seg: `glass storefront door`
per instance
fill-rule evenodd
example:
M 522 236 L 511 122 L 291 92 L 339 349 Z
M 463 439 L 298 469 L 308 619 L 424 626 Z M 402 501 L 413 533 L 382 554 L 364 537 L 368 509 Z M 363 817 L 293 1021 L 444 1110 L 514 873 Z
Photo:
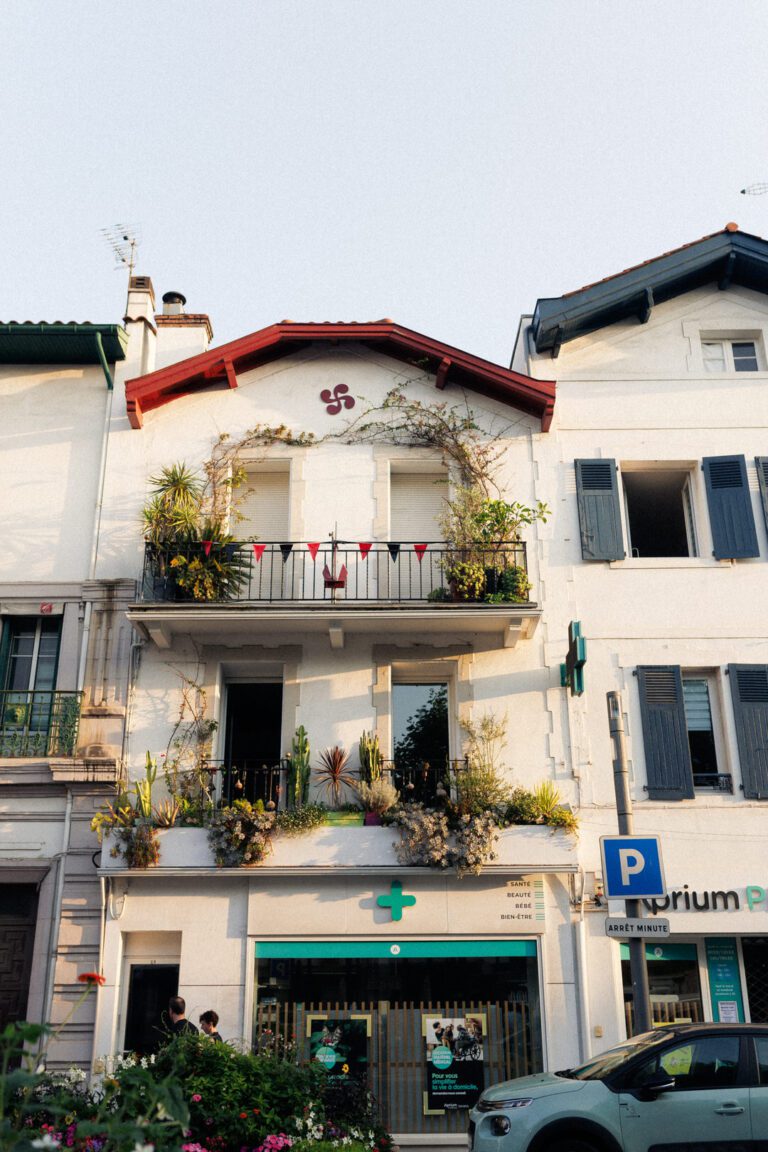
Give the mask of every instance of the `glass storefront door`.
M 485 1084 L 542 1070 L 541 1012 L 536 941 L 517 941 L 323 942 L 257 942 L 255 1046 L 296 1047 L 300 1059 L 320 1058 L 334 1067 L 334 1045 L 345 1054 L 338 1067 L 366 1076 L 390 1131 L 422 1133 L 464 1133 L 468 1108 Z

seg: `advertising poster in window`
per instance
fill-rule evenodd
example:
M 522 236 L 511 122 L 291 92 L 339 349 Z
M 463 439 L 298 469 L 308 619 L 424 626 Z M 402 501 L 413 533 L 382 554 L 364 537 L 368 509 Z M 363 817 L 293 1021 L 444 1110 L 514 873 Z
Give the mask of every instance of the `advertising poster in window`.
M 479 1014 L 462 1017 L 446 1017 L 435 1015 L 422 1016 L 422 1026 L 425 1043 L 427 1089 L 425 1095 L 425 1109 L 427 1113 L 470 1108 L 475 1104 L 484 1087 L 484 1064 L 483 1045 L 485 1030 L 485 1014 Z
M 313 1017 L 308 1022 L 310 1059 L 318 1061 L 326 1068 L 329 1085 L 340 1086 L 352 1080 L 366 1080 L 368 1069 L 368 1036 L 370 1032 L 370 1017 L 341 1020 L 324 1019 Z

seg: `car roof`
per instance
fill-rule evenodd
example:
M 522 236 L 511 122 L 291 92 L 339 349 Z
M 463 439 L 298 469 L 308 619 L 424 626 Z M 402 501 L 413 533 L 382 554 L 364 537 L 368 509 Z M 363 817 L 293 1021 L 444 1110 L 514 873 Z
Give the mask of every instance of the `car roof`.
M 668 1024 L 653 1030 L 655 1034 L 660 1034 L 672 1036 L 680 1036 L 700 1034 L 703 1030 L 714 1034 L 741 1033 L 753 1033 L 761 1035 L 768 1035 L 768 1023 L 730 1023 L 700 1022 L 702 1023 Z

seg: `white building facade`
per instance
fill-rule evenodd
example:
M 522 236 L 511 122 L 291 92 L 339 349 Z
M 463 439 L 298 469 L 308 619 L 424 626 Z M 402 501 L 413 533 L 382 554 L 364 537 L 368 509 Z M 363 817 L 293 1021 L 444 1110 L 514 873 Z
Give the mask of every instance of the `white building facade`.
M 3 882 L 53 884 L 69 800 L 65 790 L 43 814 L 43 793 L 19 793 L 20 776 L 49 786 L 61 771 L 108 784 L 121 768 L 133 782 L 143 777 L 146 754 L 168 760 L 192 724 L 204 731 L 213 795 L 286 806 L 287 753 L 298 727 L 308 732 L 314 775 L 310 793 L 322 799 L 317 755 L 338 744 L 354 754 L 363 733 L 377 733 L 391 778 L 413 797 L 434 802 L 443 770 L 405 771 L 397 747 L 419 709 L 441 716 L 436 758 L 460 768 L 468 723 L 506 717 L 504 768 L 511 785 L 528 788 L 549 780 L 580 819 L 579 838 L 548 827 L 517 826 L 501 832 L 497 857 L 477 877 L 400 863 L 394 827 L 325 824 L 301 836 L 275 838 L 272 852 L 254 868 L 217 868 L 205 829 L 180 825 L 160 831 L 158 865 L 132 870 L 109 843 L 99 858 L 86 822 L 104 796 L 89 791 L 79 822 L 93 914 L 86 949 L 71 955 L 104 973 L 95 1018 L 61 1060 L 87 1047 L 94 1060 L 146 1041 L 173 991 L 186 997 L 189 1017 L 215 1007 L 224 1037 L 259 1043 L 268 1028 L 305 1046 L 317 1021 L 360 1020 L 375 1092 L 394 1132 L 430 1143 L 462 1140 L 466 1113 L 430 1103 L 425 1072 L 426 1030 L 434 1018 L 482 1021 L 486 1080 L 568 1065 L 623 1038 L 632 1027 L 625 948 L 606 936 L 601 872 L 599 837 L 617 832 L 605 693 L 622 692 L 637 830 L 661 835 L 669 897 L 646 909 L 671 921 L 671 936 L 648 950 L 655 1019 L 768 1019 L 768 901 L 764 845 L 768 768 L 768 621 L 765 604 L 768 244 L 730 228 L 566 297 L 542 301 L 522 325 L 509 370 L 385 321 L 356 324 L 279 324 L 215 349 L 207 316 L 184 312 L 184 297 L 169 292 L 158 316 L 150 280 L 135 276 L 109 396 L 99 361 L 72 374 L 60 364 L 46 383 L 58 404 L 37 465 L 47 501 L 10 466 L 5 518 L 58 542 L 30 563 L 22 535 L 12 533 L 0 593 L 3 691 L 34 691 L 9 677 L 15 613 L 38 620 L 33 604 L 60 604 L 72 667 L 64 685 L 64 640 L 54 686 L 81 692 L 77 739 L 59 758 L 32 747 L 0 762 L 4 784 Z M 513 556 L 532 584 L 526 600 L 455 601 L 446 594 L 441 512 L 458 479 L 448 453 L 418 436 L 371 434 L 370 421 L 392 419 L 392 390 L 421 406 L 469 413 L 482 441 L 499 450 L 494 480 L 505 501 L 550 505 L 550 518 L 528 526 Z M 145 544 L 141 513 L 162 470 L 180 462 L 199 473 L 220 444 L 236 445 L 246 495 L 228 528 L 238 547 L 203 538 L 182 562 L 239 555 L 244 581 L 231 595 L 202 600 L 183 594 L 163 550 Z M 43 394 L 40 371 L 15 364 L 2 380 L 15 414 L 8 443 L 23 445 Z M 571 621 L 586 638 L 585 692 L 575 697 L 560 683 Z M 38 923 L 29 1005 L 43 1016 L 46 946 Z M 76 503 L 60 479 L 77 467 Z M 53 839 L 30 829 L 57 820 Z
M 599 836 L 617 833 L 606 693 L 621 692 L 637 832 L 660 835 L 668 892 L 644 911 L 670 920 L 670 938 L 646 944 L 654 1020 L 768 1020 L 768 943 L 764 878 L 768 784 L 768 657 L 766 431 L 768 400 L 766 243 L 729 225 L 723 231 L 559 299 L 539 300 L 534 316 L 523 320 L 512 363 L 522 370 L 557 377 L 558 403 L 550 437 L 537 441 L 540 485 L 548 491 L 556 509 L 543 546 L 545 629 L 560 638 L 570 619 L 580 621 L 588 652 L 584 695 L 561 702 L 562 761 L 578 783 L 581 824 L 579 859 L 591 894 L 601 879 Z M 588 900 L 585 1017 L 587 1041 L 595 1051 L 622 1037 L 631 1023 L 627 945 L 604 937 L 605 900 L 599 910 Z M 623 901 L 609 909 L 622 915 Z

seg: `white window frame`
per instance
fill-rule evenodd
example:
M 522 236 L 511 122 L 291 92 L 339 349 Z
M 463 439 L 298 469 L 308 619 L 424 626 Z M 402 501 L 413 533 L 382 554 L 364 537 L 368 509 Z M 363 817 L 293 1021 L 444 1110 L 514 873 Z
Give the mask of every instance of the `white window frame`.
M 708 371 L 704 359 L 704 344 L 718 343 L 731 345 L 735 342 L 754 342 L 758 365 L 757 373 L 768 372 L 768 358 L 765 351 L 768 346 L 768 322 L 762 324 L 751 315 L 747 324 L 743 323 L 747 317 L 734 315 L 721 320 L 716 327 L 697 319 L 682 320 L 683 336 L 688 340 L 687 368 L 690 375 L 698 377 L 738 377 L 754 378 L 755 372 L 737 372 L 733 366 L 732 352 L 729 346 L 724 352 L 731 359 L 724 372 Z
M 701 491 L 699 480 L 701 461 L 618 461 L 618 480 L 621 496 L 622 528 L 627 558 L 635 563 L 646 562 L 651 565 L 686 562 L 697 559 L 704 555 L 703 544 L 698 531 L 695 510 L 696 504 L 705 498 L 705 494 Z M 635 557 L 633 553 L 626 487 L 624 483 L 624 475 L 630 473 L 651 473 L 650 472 L 687 473 L 681 493 L 688 549 L 688 557 Z
M 752 373 L 761 371 L 762 365 L 760 345 L 759 341 L 752 337 L 707 339 L 702 336 L 702 357 L 705 373 L 715 375 L 734 373 Z M 737 368 L 734 348 L 735 344 L 751 344 L 754 349 L 756 364 L 756 368 L 742 369 Z M 722 354 L 718 357 L 713 357 L 707 354 L 710 349 L 719 349 Z M 715 367 L 716 364 L 722 364 L 722 367 Z

